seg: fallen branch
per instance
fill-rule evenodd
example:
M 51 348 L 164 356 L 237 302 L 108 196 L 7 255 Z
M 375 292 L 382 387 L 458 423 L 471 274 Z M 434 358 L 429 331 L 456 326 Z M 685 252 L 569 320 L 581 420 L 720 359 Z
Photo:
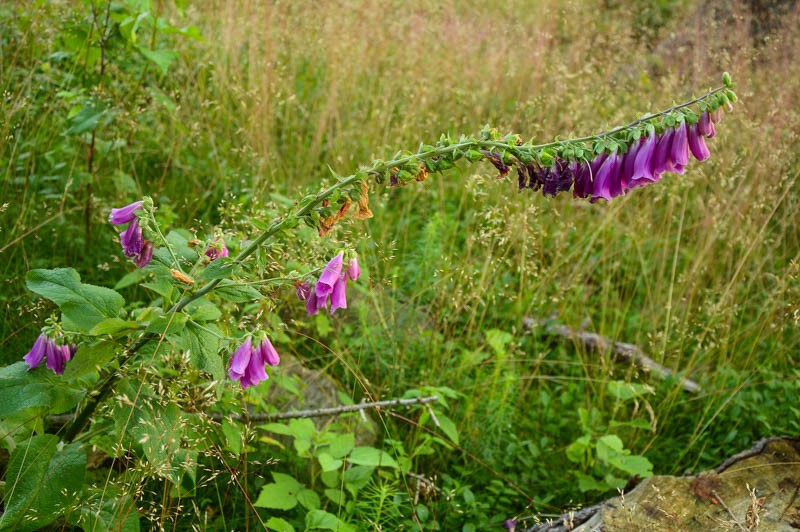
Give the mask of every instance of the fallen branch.
M 590 350 L 601 352 L 610 352 L 617 358 L 626 360 L 661 379 L 675 378 L 675 373 L 670 369 L 658 363 L 648 356 L 636 345 L 627 343 L 617 342 L 598 334 L 575 329 L 547 320 L 538 320 L 528 317 L 523 317 L 523 326 L 530 330 L 540 328 L 546 333 L 551 335 L 569 339 L 584 346 Z M 700 385 L 689 379 L 681 378 L 680 383 L 684 390 L 693 393 L 702 391 Z
M 438 396 L 404 399 L 396 399 L 374 402 L 364 402 L 356 404 L 333 407 L 286 412 L 270 413 L 260 413 L 244 416 L 240 414 L 229 414 L 213 413 L 208 416 L 218 422 L 224 419 L 258 421 L 274 421 L 298 418 L 307 418 L 334 415 L 374 408 L 409 406 L 418 405 L 425 405 L 438 400 Z M 47 421 L 52 424 L 63 425 L 75 419 L 74 415 L 65 414 L 47 417 Z

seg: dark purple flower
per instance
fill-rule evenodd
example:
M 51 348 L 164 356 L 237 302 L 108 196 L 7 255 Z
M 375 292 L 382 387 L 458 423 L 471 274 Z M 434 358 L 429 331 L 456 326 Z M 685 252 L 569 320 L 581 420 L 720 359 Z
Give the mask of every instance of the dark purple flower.
M 342 272 L 337 282 L 334 284 L 330 299 L 331 303 L 330 312 L 332 315 L 338 308 L 347 308 L 346 296 L 347 272 Z
M 622 156 L 621 165 L 621 181 L 623 192 L 631 188 L 631 182 L 633 179 L 635 168 L 635 160 L 639 150 L 644 143 L 645 139 L 640 139 L 633 142 L 626 153 Z
M 228 373 L 230 378 L 233 380 L 239 380 L 246 375 L 252 352 L 252 345 L 251 340 L 249 337 L 234 353 L 229 363 Z
M 348 267 L 347 273 L 350 279 L 351 280 L 356 281 L 360 277 L 361 271 L 357 258 L 358 257 L 353 257 L 350 261 Z
M 592 183 L 590 167 L 589 163 L 584 161 L 576 163 L 573 193 L 573 197 L 578 198 L 585 198 L 591 195 L 592 189 Z
M 46 347 L 49 341 L 48 337 L 42 332 L 37 338 L 31 350 L 23 357 L 25 362 L 29 365 L 29 369 L 32 369 L 36 367 L 40 364 L 46 353 Z
M 240 379 L 240 383 L 243 389 L 247 389 L 247 387 L 256 385 L 261 382 L 266 380 L 269 378 L 265 370 L 265 361 L 263 357 L 263 353 L 259 345 L 259 347 L 252 348 L 251 353 L 244 376 Z
M 513 518 L 512 519 L 508 519 L 504 521 L 504 526 L 507 528 L 508 532 L 515 532 L 515 531 L 517 524 L 517 520 Z
M 312 287 L 308 282 L 304 281 L 296 286 L 296 295 L 300 301 L 307 301 L 312 292 Z
M 205 253 L 206 256 L 209 257 L 210 261 L 213 261 L 221 257 L 228 257 L 228 250 L 225 243 L 224 239 L 220 237 L 216 239 L 210 244 Z
M 323 307 L 327 304 L 327 300 L 339 278 L 342 270 L 343 256 L 343 252 L 339 252 L 325 267 L 316 285 L 315 291 L 318 302 L 318 307 Z
M 598 170 L 593 183 L 592 196 L 592 200 L 595 201 L 601 198 L 605 199 L 609 201 L 614 197 L 622 193 L 620 177 L 620 158 L 614 150 L 605 160 Z
M 664 131 L 658 141 L 653 155 L 652 170 L 653 175 L 658 177 L 665 172 L 675 171 L 670 158 L 670 147 L 674 133 L 674 129 L 669 129 Z
M 704 161 L 710 157 L 710 153 L 705 141 L 703 134 L 699 130 L 699 123 L 690 127 L 688 133 L 688 142 L 689 148 L 693 156 L 699 161 Z
M 128 223 L 136 219 L 135 211 L 139 210 L 143 203 L 142 199 L 121 208 L 112 208 L 109 218 L 109 222 L 115 225 L 120 225 Z
M 271 366 L 275 366 L 279 365 L 280 361 L 280 357 L 268 338 L 265 337 L 259 347 L 260 352 L 263 359 L 267 364 Z
M 688 133 L 688 127 L 685 121 L 675 130 L 670 147 L 670 158 L 677 172 L 682 173 L 683 168 L 688 164 L 689 156 Z
M 634 164 L 633 174 L 628 184 L 629 188 L 634 188 L 638 186 L 642 186 L 650 182 L 654 182 L 658 179 L 653 170 L 653 161 L 658 139 L 654 133 L 653 133 L 641 143 L 637 152 Z
M 481 152 L 495 167 L 500 173 L 499 178 L 505 177 L 508 173 L 511 168 L 504 163 L 501 155 L 497 153 L 485 150 L 481 150 Z
M 552 167 L 546 168 L 545 174 L 544 172 L 543 195 L 549 195 L 554 197 L 560 192 L 569 190 L 572 186 L 575 177 L 574 173 L 575 167 L 567 161 L 562 159 L 557 158 Z
M 142 249 L 138 255 L 133 258 L 134 263 L 136 264 L 138 268 L 142 268 L 146 266 L 151 261 L 153 253 L 154 247 L 153 243 L 149 240 L 145 240 Z
M 124 254 L 129 257 L 134 257 L 140 254 L 144 245 L 144 240 L 141 228 L 137 218 L 134 218 L 126 230 L 122 233 L 120 238 Z
M 311 293 L 306 300 L 306 307 L 307 315 L 311 316 L 317 314 L 319 309 L 318 304 L 318 299 L 314 293 Z

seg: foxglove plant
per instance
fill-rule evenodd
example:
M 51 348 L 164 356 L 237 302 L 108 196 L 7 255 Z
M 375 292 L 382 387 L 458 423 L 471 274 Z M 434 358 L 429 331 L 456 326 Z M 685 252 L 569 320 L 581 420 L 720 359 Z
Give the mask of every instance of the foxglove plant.
M 29 367 L 29 370 L 33 370 L 41 364 L 42 360 L 46 360 L 46 367 L 50 369 L 55 373 L 59 375 L 63 374 L 65 369 L 66 364 L 75 354 L 77 349 L 75 345 L 69 344 L 58 344 L 55 340 L 50 338 L 44 332 L 39 335 L 28 353 L 23 358 L 25 362 Z
M 168 335 L 171 343 L 190 354 L 193 365 L 218 381 L 227 376 L 247 389 L 267 379 L 266 366 L 278 365 L 280 356 L 266 337 L 255 345 L 250 336 L 234 350 L 219 324 L 221 313 L 214 302 L 246 303 L 263 297 L 247 263 L 266 242 L 304 222 L 324 236 L 349 215 L 357 219 L 370 219 L 369 182 L 405 185 L 453 167 L 460 160 L 490 162 L 503 178 L 516 168 L 518 190 L 540 191 L 548 197 L 572 190 L 573 197 L 608 201 L 659 180 L 667 173 L 683 173 L 691 155 L 702 162 L 710 156 L 706 140 L 714 137 L 723 107 L 730 109 L 736 98 L 729 75 L 723 75 L 723 85 L 698 98 L 603 133 L 542 144 L 525 143 L 518 134 L 503 135 L 486 126 L 477 137 L 462 136 L 456 140 L 444 134 L 435 144 L 422 144 L 417 152 L 399 152 L 389 161 L 377 160 L 348 177 L 337 176 L 330 186 L 300 199 L 292 211 L 277 219 L 252 240 L 245 240 L 236 255 L 221 261 L 230 251 L 220 235 L 196 253 L 191 240 L 177 231 L 164 238 L 156 219 L 150 197 L 113 210 L 108 220 L 115 225 L 129 224 L 121 236 L 123 251 L 140 268 L 152 264 L 138 278 L 153 277 L 146 285 L 160 296 L 149 307 L 125 310 L 123 297 L 113 290 L 81 284 L 75 271 L 34 270 L 48 282 L 28 283 L 31 289 L 57 303 L 76 336 L 91 348 L 106 342 L 122 347 L 112 372 L 107 370 L 95 393 L 90 395 L 64 437 L 72 441 L 85 429 L 100 404 L 107 400 L 128 361 L 147 345 Z M 324 267 L 315 284 L 303 276 L 296 286 L 297 297 L 305 303 L 307 316 L 329 307 L 330 313 L 347 308 L 346 284 L 359 278 L 361 270 L 353 252 L 338 251 Z M 48 357 L 47 343 L 41 336 L 25 359 L 32 368 L 46 356 L 53 371 L 63 371 L 64 364 L 74 353 L 74 348 Z M 55 279 L 69 287 L 69 291 L 51 289 Z M 226 366 L 218 354 L 233 351 Z M 159 249 L 145 237 L 153 234 L 159 242 Z

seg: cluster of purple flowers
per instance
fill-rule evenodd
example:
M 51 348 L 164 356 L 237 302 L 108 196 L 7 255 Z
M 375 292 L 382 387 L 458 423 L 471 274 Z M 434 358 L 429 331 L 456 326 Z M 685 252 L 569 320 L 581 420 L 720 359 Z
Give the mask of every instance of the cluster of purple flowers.
M 142 268 L 148 264 L 152 258 L 154 247 L 151 241 L 144 239 L 143 235 L 136 212 L 142 207 L 143 201 L 140 200 L 121 208 L 112 209 L 109 219 L 110 223 L 117 225 L 129 224 L 126 230 L 121 233 L 120 238 L 124 254 L 129 257 L 132 258 L 137 267 Z
M 224 240 L 222 237 L 217 237 L 208 247 L 205 252 L 205 256 L 208 257 L 211 262 L 219 258 L 228 257 L 229 253 Z
M 231 358 L 228 368 L 228 374 L 231 379 L 239 381 L 243 389 L 256 385 L 260 382 L 268 379 L 265 369 L 266 365 L 277 366 L 280 362 L 280 357 L 266 336 L 258 346 L 253 346 L 252 341 L 249 337 L 237 350 Z
M 602 153 L 590 161 L 573 161 L 557 158 L 551 166 L 542 166 L 534 162 L 517 164 L 519 189 L 542 190 L 542 194 L 554 196 L 572 188 L 574 197 L 610 200 L 634 188 L 658 181 L 666 171 L 682 174 L 691 154 L 699 161 L 707 160 L 710 155 L 705 139 L 715 136 L 715 123 L 721 119 L 720 110 L 712 112 L 704 111 L 695 124 L 689 125 L 685 120 L 676 126 L 667 128 L 659 135 L 654 132 L 633 142 L 623 154 L 617 148 L 609 153 Z M 508 172 L 508 167 L 496 153 L 485 155 L 503 176 Z
M 326 308 L 330 301 L 330 313 L 333 314 L 338 308 L 347 308 L 346 295 L 346 287 L 348 279 L 355 281 L 360 277 L 361 271 L 356 257 L 351 258 L 347 268 L 343 269 L 344 252 L 339 252 L 324 268 L 314 288 L 306 281 L 297 287 L 297 296 L 301 301 L 305 301 L 308 315 L 315 315 L 322 309 Z
M 49 338 L 45 333 L 41 333 L 35 342 L 31 350 L 23 357 L 30 369 L 35 369 L 46 357 L 46 367 L 50 369 L 57 374 L 63 374 L 66 364 L 74 355 L 76 351 L 76 346 L 69 344 L 59 345 L 54 340 Z

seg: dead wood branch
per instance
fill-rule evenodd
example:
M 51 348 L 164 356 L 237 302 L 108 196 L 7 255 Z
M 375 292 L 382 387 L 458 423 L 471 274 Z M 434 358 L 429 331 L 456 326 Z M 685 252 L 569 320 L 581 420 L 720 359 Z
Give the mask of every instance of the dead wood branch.
M 523 317 L 523 324 L 528 330 L 538 329 L 547 334 L 571 340 L 576 343 L 583 345 L 586 349 L 602 353 L 610 351 L 616 358 L 625 360 L 636 365 L 645 371 L 661 379 L 675 378 L 675 373 L 670 369 L 658 363 L 648 356 L 637 345 L 612 340 L 598 334 L 576 329 L 548 320 L 538 320 L 528 317 Z M 693 393 L 702 391 L 700 385 L 689 379 L 684 378 L 679 380 L 684 390 Z

